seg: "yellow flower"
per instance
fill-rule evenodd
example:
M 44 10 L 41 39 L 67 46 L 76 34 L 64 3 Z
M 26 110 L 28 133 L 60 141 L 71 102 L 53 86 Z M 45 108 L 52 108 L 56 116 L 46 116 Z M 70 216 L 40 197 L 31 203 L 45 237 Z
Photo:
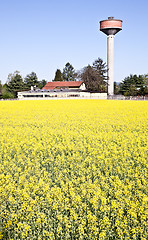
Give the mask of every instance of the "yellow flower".
M 117 101 L 95 100 L 39 100 L 37 101 L 0 101 L 0 204 L 1 208 L 0 215 L 0 239 L 7 235 L 14 239 L 18 238 L 25 239 L 33 239 L 35 235 L 40 239 L 48 238 L 52 239 L 110 239 L 113 235 L 117 239 L 141 238 L 146 240 L 147 234 L 147 204 L 148 200 L 147 191 L 147 121 L 148 101 Z

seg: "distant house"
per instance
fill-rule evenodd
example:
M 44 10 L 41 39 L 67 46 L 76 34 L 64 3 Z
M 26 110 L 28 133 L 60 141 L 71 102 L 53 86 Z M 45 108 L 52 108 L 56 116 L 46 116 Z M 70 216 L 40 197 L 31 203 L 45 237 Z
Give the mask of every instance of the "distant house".
M 30 91 L 18 92 L 18 99 L 22 100 L 25 99 L 42 99 L 61 98 L 92 98 L 103 99 L 107 99 L 107 93 L 91 93 L 86 91 L 86 89 L 85 85 L 83 81 L 56 81 L 54 82 L 48 82 L 41 90 L 32 88 L 31 89 Z
M 69 89 L 76 90 L 86 90 L 85 85 L 83 81 L 52 81 L 54 82 L 49 82 L 41 89 L 43 90 L 47 90 L 62 89 L 67 89 L 71 90 Z

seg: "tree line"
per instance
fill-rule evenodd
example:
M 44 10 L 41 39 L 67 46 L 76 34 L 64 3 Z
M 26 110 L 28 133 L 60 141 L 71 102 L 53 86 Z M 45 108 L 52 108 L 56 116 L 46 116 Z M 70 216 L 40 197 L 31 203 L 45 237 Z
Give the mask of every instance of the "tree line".
M 87 65 L 89 66 L 85 67 L 79 71 L 76 72 L 73 66 L 68 62 L 65 66 L 62 73 L 60 69 L 57 69 L 56 73 L 55 74 L 55 79 L 54 77 L 53 81 L 75 81 L 80 80 L 84 82 L 87 90 L 89 91 L 98 92 L 103 92 L 107 90 L 107 67 L 106 65 L 101 58 L 99 58 L 95 60 L 92 65 Z
M 114 82 L 115 88 L 115 94 L 121 94 L 125 96 L 143 96 L 148 95 L 148 74 L 140 75 L 133 74 L 135 75 L 129 74 L 131 75 L 127 77 L 118 85 L 115 83 Z
M 32 72 L 29 74 L 23 79 L 19 71 L 15 71 L 12 75 L 12 73 L 8 75 L 7 81 L 3 86 L 0 81 L 0 97 L 4 99 L 11 98 L 16 98 L 19 91 L 26 91 L 31 89 L 31 86 L 35 86 L 40 89 L 46 85 L 47 81 L 43 79 L 44 80 L 39 81 L 36 73 L 34 72 Z
M 108 82 L 107 73 L 107 66 L 101 58 L 97 58 L 92 64 L 85 67 L 78 71 L 76 71 L 72 65 L 68 61 L 62 71 L 59 69 L 56 70 L 54 79 L 51 81 L 81 81 L 85 82 L 86 90 L 92 92 L 107 92 L 107 86 Z M 23 79 L 19 71 L 15 71 L 15 72 L 8 75 L 7 81 L 3 86 L 0 81 L 0 98 L 6 99 L 7 98 L 17 98 L 17 92 L 22 91 L 30 90 L 32 85 L 40 89 L 44 87 L 47 81 L 43 79 L 44 80 L 39 81 L 36 73 L 32 72 Z M 132 96 L 143 95 L 143 96 L 148 94 L 148 74 L 136 76 L 138 75 L 134 74 L 136 75 L 131 75 L 127 77 L 119 83 L 114 82 L 114 94 L 121 94 L 125 96 Z
M 56 70 L 54 79 L 51 81 L 78 81 L 82 80 L 85 84 L 88 91 L 95 91 L 93 92 L 99 91 L 103 92 L 107 90 L 107 79 L 106 75 L 107 71 L 106 64 L 102 62 L 104 61 L 103 60 L 99 58 L 93 62 L 92 67 L 90 64 L 86 67 L 85 67 L 79 71 L 76 71 L 72 65 L 68 61 L 62 71 L 59 69 Z M 23 91 L 30 90 L 32 86 L 36 86 L 35 87 L 40 89 L 44 87 L 47 82 L 46 80 L 39 81 L 36 73 L 34 72 L 33 72 L 29 74 L 23 79 L 19 71 L 15 71 L 12 75 L 12 73 L 8 75 L 7 81 L 3 86 L 0 82 L 0 98 L 6 99 L 7 98 L 16 98 L 19 91 Z

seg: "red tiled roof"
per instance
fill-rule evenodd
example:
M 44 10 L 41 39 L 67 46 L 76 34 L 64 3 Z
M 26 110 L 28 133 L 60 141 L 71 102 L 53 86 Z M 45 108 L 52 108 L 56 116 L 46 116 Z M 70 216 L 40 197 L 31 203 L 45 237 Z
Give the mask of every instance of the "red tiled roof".
M 50 89 L 51 90 L 55 89 L 57 87 L 62 87 L 60 88 L 64 87 L 68 87 L 66 88 L 70 87 L 68 88 L 73 87 L 80 87 L 83 82 L 84 81 L 56 81 L 54 82 L 48 82 L 42 89 L 46 90 Z

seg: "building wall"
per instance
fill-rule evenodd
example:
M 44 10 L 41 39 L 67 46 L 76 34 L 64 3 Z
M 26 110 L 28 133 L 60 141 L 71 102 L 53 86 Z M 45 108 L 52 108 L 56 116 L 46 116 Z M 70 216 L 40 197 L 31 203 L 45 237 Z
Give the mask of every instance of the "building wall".
M 64 92 L 60 91 L 62 92 L 18 92 L 18 99 L 22 100 L 33 99 L 44 99 L 61 98 L 92 98 L 103 99 L 107 99 L 107 93 L 97 93 L 81 92 L 73 92 L 75 91 L 69 92 Z

